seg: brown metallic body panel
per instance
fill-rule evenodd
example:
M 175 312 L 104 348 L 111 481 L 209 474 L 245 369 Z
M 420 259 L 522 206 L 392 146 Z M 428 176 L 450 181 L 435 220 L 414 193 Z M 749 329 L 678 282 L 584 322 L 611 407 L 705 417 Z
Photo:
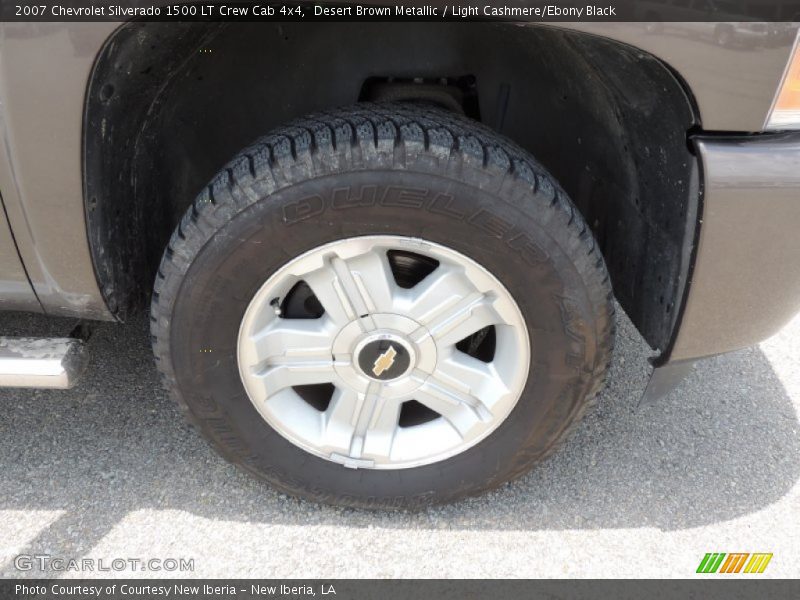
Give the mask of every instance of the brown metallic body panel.
M 751 345 L 776 333 L 800 308 L 800 132 L 753 139 L 701 140 L 697 142 L 703 162 L 705 177 L 704 217 L 690 290 L 680 328 L 670 360 L 688 359 L 730 351 Z
M 37 306 L 41 309 L 30 284 L 18 255 L 16 247 L 4 211 L 0 211 L 0 310 L 21 310 L 36 311 Z
M 21 256 L 37 294 L 47 314 L 98 319 L 111 318 L 99 291 L 88 246 L 85 221 L 82 173 L 82 146 L 84 94 L 95 57 L 104 40 L 118 25 L 113 23 L 54 23 L 50 24 L 4 23 L 0 26 L 2 49 L 0 53 L 0 89 L 6 156 L 0 155 L 0 188 Z M 37 303 L 28 308 L 36 311 Z

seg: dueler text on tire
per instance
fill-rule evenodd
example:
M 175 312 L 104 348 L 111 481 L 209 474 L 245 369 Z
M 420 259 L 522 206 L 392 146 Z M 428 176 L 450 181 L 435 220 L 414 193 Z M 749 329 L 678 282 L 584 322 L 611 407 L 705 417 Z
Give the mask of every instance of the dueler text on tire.
M 453 501 L 497 486 L 521 474 L 554 450 L 597 392 L 607 369 L 613 343 L 613 299 L 604 263 L 591 232 L 562 189 L 532 156 L 482 125 L 444 111 L 407 104 L 361 104 L 354 107 L 311 115 L 259 139 L 225 166 L 186 213 L 165 251 L 156 281 L 151 314 L 154 352 L 163 378 L 189 418 L 223 456 L 288 493 L 328 503 L 371 508 L 411 508 Z

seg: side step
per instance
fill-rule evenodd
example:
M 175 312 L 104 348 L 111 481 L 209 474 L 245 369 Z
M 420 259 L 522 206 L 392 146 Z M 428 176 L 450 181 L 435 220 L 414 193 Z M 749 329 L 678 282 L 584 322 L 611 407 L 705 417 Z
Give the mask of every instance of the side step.
M 75 338 L 40 338 L 0 337 L 0 387 L 49 388 L 68 389 L 74 385 L 86 366 L 86 355 L 83 342 Z

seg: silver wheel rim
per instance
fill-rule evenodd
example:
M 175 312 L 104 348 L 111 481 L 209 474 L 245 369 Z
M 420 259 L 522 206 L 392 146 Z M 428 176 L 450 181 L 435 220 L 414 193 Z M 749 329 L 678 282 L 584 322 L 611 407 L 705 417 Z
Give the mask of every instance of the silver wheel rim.
M 525 320 L 510 293 L 489 271 L 468 257 L 442 245 L 415 238 L 392 236 L 366 236 L 344 239 L 318 247 L 288 262 L 269 278 L 252 299 L 243 317 L 238 338 L 238 365 L 244 388 L 259 414 L 283 437 L 313 455 L 354 468 L 399 469 L 435 463 L 465 451 L 491 434 L 510 415 L 526 383 L 531 353 Z M 402 287 L 394 280 L 389 251 L 412 253 L 439 262 L 432 271 L 412 287 Z M 325 311 L 319 318 L 287 318 L 281 311 L 281 300 L 299 283 L 304 281 Z M 463 351 L 465 338 L 476 342 L 490 327 L 494 339 L 492 356 L 473 356 Z M 306 386 L 326 386 L 333 391 L 326 407 L 312 406 L 300 393 Z M 401 417 L 421 404 L 428 418 L 417 424 L 402 423 Z

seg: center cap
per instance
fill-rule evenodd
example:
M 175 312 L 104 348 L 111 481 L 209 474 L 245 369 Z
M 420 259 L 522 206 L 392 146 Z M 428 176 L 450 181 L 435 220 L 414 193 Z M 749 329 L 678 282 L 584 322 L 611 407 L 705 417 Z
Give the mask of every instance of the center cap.
M 365 340 L 357 350 L 357 362 L 360 370 L 370 378 L 382 381 L 387 381 L 395 379 L 407 373 L 411 366 L 412 357 L 406 344 L 394 336 L 382 334 L 380 336 Z

